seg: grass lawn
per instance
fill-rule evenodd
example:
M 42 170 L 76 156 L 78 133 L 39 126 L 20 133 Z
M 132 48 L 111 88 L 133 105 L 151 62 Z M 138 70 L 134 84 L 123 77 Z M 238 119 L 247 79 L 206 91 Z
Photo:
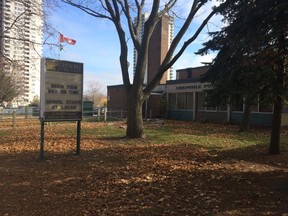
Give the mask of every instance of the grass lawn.
M 54 123 L 45 126 L 45 160 L 39 160 L 40 130 L 40 123 L 36 120 L 22 120 L 17 122 L 15 130 L 0 121 L 0 215 L 186 215 L 288 215 L 288 175 L 287 128 L 282 128 L 281 137 L 281 155 L 267 155 L 270 135 L 270 128 L 253 128 L 251 132 L 243 133 L 238 132 L 238 126 L 226 124 L 191 123 L 174 121 L 165 121 L 163 125 L 153 121 L 145 122 L 146 139 L 125 139 L 125 122 L 98 123 L 82 121 L 81 142 L 81 155 L 75 156 L 76 142 L 76 122 Z

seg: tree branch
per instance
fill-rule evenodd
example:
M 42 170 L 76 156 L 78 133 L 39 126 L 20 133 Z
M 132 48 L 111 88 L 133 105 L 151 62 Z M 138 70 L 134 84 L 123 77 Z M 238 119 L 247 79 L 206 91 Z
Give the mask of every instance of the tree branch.
M 70 5 L 74 7 L 78 8 L 88 14 L 94 17 L 108 19 L 112 21 L 112 18 L 104 14 L 91 9 L 92 8 L 89 8 L 80 4 L 77 4 L 70 0 L 61 0 L 62 2 Z M 104 5 L 102 1 L 99 1 L 102 6 L 103 9 L 107 12 L 108 12 L 108 10 Z
M 159 19 L 158 14 L 160 4 L 160 0 L 154 0 L 153 3 L 151 12 L 149 17 L 145 23 L 144 25 L 144 29 L 143 36 L 141 42 L 141 46 L 139 50 L 136 51 L 138 52 L 137 59 L 136 72 L 134 76 L 133 85 L 142 87 L 144 80 L 145 69 L 147 60 L 147 56 L 149 44 L 150 39 L 154 29 Z
M 144 94 L 146 98 L 153 90 L 159 82 L 161 79 L 164 73 L 176 62 L 186 49 L 198 36 L 203 29 L 214 14 L 218 12 L 218 10 L 214 9 L 206 18 L 199 27 L 192 37 L 185 42 L 177 54 L 172 58 L 173 54 L 181 39 L 187 30 L 191 23 L 195 15 L 198 11 L 204 4 L 205 3 L 201 3 L 197 5 L 198 2 L 196 0 L 194 1 L 187 19 L 182 27 L 179 32 L 174 39 L 161 65 L 158 70 L 157 74 L 144 90 Z

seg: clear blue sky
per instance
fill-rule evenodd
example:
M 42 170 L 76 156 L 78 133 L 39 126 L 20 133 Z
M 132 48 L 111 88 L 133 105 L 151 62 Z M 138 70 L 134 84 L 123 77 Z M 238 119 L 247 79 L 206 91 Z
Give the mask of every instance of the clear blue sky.
M 122 79 L 119 62 L 119 42 L 114 27 L 111 22 L 103 19 L 97 19 L 75 8 L 62 3 L 61 7 L 56 9 L 51 15 L 50 20 L 53 26 L 64 35 L 77 41 L 75 45 L 64 44 L 64 50 L 60 52 L 60 60 L 66 60 L 80 62 L 84 63 L 84 92 L 91 82 L 97 82 L 101 84 L 106 92 L 106 85 L 113 85 L 122 84 Z M 190 46 L 185 53 L 173 67 L 174 69 L 174 78 L 176 69 L 178 69 L 190 67 L 201 66 L 201 62 L 207 62 L 215 55 L 201 56 L 197 56 L 193 53 L 198 50 L 203 42 L 208 39 L 207 34 L 203 32 L 197 41 Z M 44 50 L 44 57 L 58 58 L 58 51 L 55 47 L 51 52 L 47 47 Z M 209 25 L 209 31 L 219 25 L 220 18 L 216 17 Z M 129 57 L 128 61 L 133 65 L 133 48 L 129 52 Z M 48 41 L 57 43 L 58 35 Z M 130 66 L 130 77 L 133 73 L 133 68 Z M 211 5 L 201 12 L 202 13 L 208 11 Z M 186 0 L 182 0 L 183 4 L 187 4 Z M 201 18 L 197 18 L 196 22 L 200 22 Z M 177 23 L 175 23 L 175 31 L 177 31 Z M 191 26 L 191 32 L 193 30 Z

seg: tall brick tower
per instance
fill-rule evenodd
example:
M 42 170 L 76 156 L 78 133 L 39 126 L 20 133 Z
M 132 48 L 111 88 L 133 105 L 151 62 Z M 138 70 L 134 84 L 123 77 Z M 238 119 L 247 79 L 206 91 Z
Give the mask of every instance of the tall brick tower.
M 148 51 L 148 58 L 145 77 L 144 79 L 144 83 L 150 82 L 153 78 L 157 72 L 157 70 L 162 62 L 170 46 L 173 39 L 174 29 L 174 21 L 173 17 L 171 17 L 164 15 L 159 21 L 156 26 L 151 37 L 149 46 Z M 164 75 L 159 84 L 165 84 L 167 80 L 173 79 L 173 68 L 170 68 Z M 147 13 L 142 15 L 142 25 L 140 31 L 140 36 L 143 35 L 144 27 L 144 22 L 148 19 L 149 15 Z M 137 53 L 134 49 L 134 71 L 135 69 L 136 61 L 137 57 Z

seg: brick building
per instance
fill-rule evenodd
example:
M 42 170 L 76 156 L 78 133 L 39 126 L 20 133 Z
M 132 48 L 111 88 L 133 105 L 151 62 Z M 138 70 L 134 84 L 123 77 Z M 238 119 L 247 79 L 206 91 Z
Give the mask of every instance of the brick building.
M 211 89 L 211 85 L 208 83 L 201 83 L 200 80 L 201 75 L 205 74 L 209 70 L 209 66 L 200 67 L 181 69 L 176 71 L 176 80 L 167 81 L 165 88 L 165 92 L 167 96 L 168 105 L 167 108 L 167 118 L 176 120 L 208 122 L 220 122 L 241 123 L 245 106 L 243 98 L 233 104 L 228 104 L 221 106 L 207 106 L 207 102 L 206 100 L 207 94 L 206 90 Z M 261 99 L 260 102 L 251 107 L 250 124 L 253 125 L 270 126 L 272 123 L 273 105 L 261 103 Z M 288 110 L 286 106 L 282 113 L 282 126 L 288 126 Z
M 221 122 L 240 123 L 242 119 L 245 105 L 241 99 L 234 104 L 229 104 L 221 106 L 207 106 L 207 102 L 206 100 L 207 94 L 206 90 L 211 89 L 211 83 L 204 83 L 200 82 L 200 77 L 210 69 L 207 65 L 202 67 L 187 68 L 176 70 L 176 79 L 167 81 L 166 84 L 159 84 L 143 106 L 143 113 L 148 112 L 148 118 L 151 111 L 152 113 L 152 117 L 164 117 L 170 119 L 186 121 L 215 122 Z M 260 102 L 251 108 L 250 123 L 252 125 L 270 126 L 272 122 L 273 104 L 264 104 Z M 282 126 L 288 126 L 288 108 L 285 106 L 282 115 Z M 162 98 L 165 103 L 165 109 L 163 112 L 163 104 L 160 103 Z M 113 88 L 108 87 L 108 91 L 113 96 L 112 92 Z M 119 106 L 121 99 L 117 98 Z M 115 98 L 120 95 L 114 94 Z M 165 115 L 162 114 L 166 111 Z
M 149 44 L 146 71 L 144 79 L 144 85 L 151 81 L 155 75 L 167 52 L 173 39 L 174 27 L 174 18 L 167 16 L 163 16 L 159 21 L 156 26 L 151 36 L 150 42 Z M 107 86 L 107 106 L 110 111 L 122 110 L 127 111 L 127 100 L 125 92 L 125 89 L 123 85 L 115 85 L 113 86 Z M 146 101 L 143 106 L 143 115 L 154 117 L 158 117 L 163 114 L 160 111 L 160 102 L 164 92 L 161 89 L 160 91 L 156 89 Z M 173 68 L 170 68 L 164 75 L 159 84 L 165 84 L 167 80 L 173 79 Z M 140 37 L 143 33 L 144 29 L 144 23 L 148 18 L 150 14 L 142 14 L 142 25 L 140 31 Z M 137 61 L 137 53 L 134 49 L 134 57 L 133 61 L 134 65 L 134 71 Z

